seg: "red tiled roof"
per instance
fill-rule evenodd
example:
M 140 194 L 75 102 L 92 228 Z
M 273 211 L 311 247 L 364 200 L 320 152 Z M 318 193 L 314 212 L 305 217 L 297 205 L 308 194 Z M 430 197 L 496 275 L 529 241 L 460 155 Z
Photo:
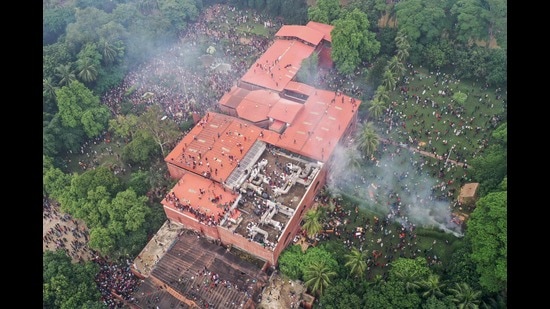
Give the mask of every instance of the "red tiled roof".
M 240 118 L 248 120 L 252 122 L 256 122 L 268 119 L 268 114 L 273 106 L 280 100 L 279 94 L 275 92 L 266 90 L 257 90 L 255 91 L 250 91 L 248 95 L 242 100 L 241 104 L 238 105 L 237 110 L 238 115 Z
M 318 45 L 323 38 L 324 34 L 316 29 L 301 25 L 283 25 L 275 35 L 277 37 L 294 37 L 300 39 L 313 45 Z
M 351 97 L 341 94 L 337 96 L 335 92 L 317 89 L 308 99 L 294 120 L 286 129 L 279 139 L 279 134 L 272 132 L 264 132 L 263 140 L 274 145 L 317 160 L 325 162 L 330 156 L 336 145 L 340 139 L 348 124 L 352 121 L 356 114 L 361 101 L 357 100 L 351 104 Z M 332 104 L 332 99 L 336 100 Z
M 295 91 L 294 92 L 303 94 L 308 96 L 314 93 L 316 89 L 312 86 L 294 81 L 291 81 L 286 85 L 285 90 Z
M 240 103 L 243 98 L 247 96 L 250 91 L 250 90 L 245 89 L 235 86 L 233 86 L 229 92 L 225 93 L 219 101 L 219 104 L 234 108 L 236 108 Z
M 284 99 L 280 99 L 276 104 L 276 105 L 272 107 L 268 115 L 272 119 L 281 121 L 285 123 L 292 123 L 296 117 L 298 113 L 302 110 L 303 104 Z
M 217 113 L 208 112 L 201 120 L 179 143 L 168 155 L 164 161 L 186 170 L 203 176 L 210 173 L 211 178 L 219 182 L 224 182 L 237 165 L 237 161 L 240 161 L 256 140 L 261 130 L 260 128 L 249 124 L 237 118 Z M 197 162 L 193 168 L 193 161 Z M 202 161 L 202 165 L 198 164 Z
M 161 203 L 167 207 L 180 211 L 176 208 L 175 203 L 170 201 L 170 196 L 175 195 L 181 204 L 190 206 L 209 217 L 214 215 L 214 220 L 217 221 L 224 216 L 224 205 L 230 207 L 235 201 L 238 195 L 231 190 L 227 190 L 220 184 L 212 180 L 190 173 L 186 173 L 182 177 L 162 201 Z M 230 216 L 236 220 L 239 215 L 239 210 L 235 209 Z M 199 193 L 202 190 L 204 194 Z
M 242 77 L 241 81 L 264 88 L 274 90 L 278 92 L 282 91 L 286 86 L 295 76 L 301 66 L 302 60 L 310 56 L 313 52 L 315 47 L 296 40 L 276 39 L 268 49 L 251 67 Z
M 281 132 L 282 130 L 286 125 L 286 123 L 282 121 L 278 120 L 274 120 L 274 121 L 269 127 L 270 131 L 271 130 L 275 132 L 268 131 L 268 135 L 264 137 L 264 141 L 265 141 L 271 144 L 275 144 L 275 138 L 279 138 L 280 134 L 272 134 L 270 133 Z M 272 139 L 272 142 L 268 141 Z
M 324 34 L 324 35 L 323 39 L 327 41 L 331 42 L 331 31 L 333 30 L 334 26 L 313 21 L 309 21 L 305 26 L 316 30 Z

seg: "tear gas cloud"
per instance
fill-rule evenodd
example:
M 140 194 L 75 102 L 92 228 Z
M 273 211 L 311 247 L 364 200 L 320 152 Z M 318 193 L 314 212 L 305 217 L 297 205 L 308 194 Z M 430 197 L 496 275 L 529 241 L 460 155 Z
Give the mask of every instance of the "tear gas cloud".
M 443 183 L 433 178 L 427 170 L 426 166 L 427 159 L 418 154 L 399 147 L 395 152 L 384 151 L 382 157 L 362 165 L 353 164 L 357 162 L 364 163 L 368 159 L 364 158 L 354 145 L 345 148 L 339 145 L 333 152 L 334 159 L 327 181 L 327 185 L 331 193 L 345 193 L 364 201 L 361 206 L 375 213 L 385 216 L 392 221 L 396 221 L 405 226 L 412 224 L 418 227 L 438 228 L 458 236 L 462 236 L 461 227 L 452 221 L 450 200 L 443 196 L 447 191 Z

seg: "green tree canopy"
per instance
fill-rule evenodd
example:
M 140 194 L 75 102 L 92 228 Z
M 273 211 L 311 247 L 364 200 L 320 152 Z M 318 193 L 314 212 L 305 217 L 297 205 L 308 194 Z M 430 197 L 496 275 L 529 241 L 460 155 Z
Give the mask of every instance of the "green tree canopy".
M 346 14 L 341 18 L 334 21 L 334 28 L 331 33 L 332 39 L 332 52 L 331 57 L 335 64 L 338 71 L 344 74 L 349 74 L 353 72 L 362 61 L 369 61 L 380 52 L 380 42 L 376 41 L 375 33 L 369 30 L 370 25 L 366 14 L 355 8 L 354 10 Z
M 324 294 L 320 296 L 319 301 L 319 307 L 329 309 L 352 308 L 362 308 L 362 296 L 360 297 L 358 293 L 362 294 L 362 290 L 356 288 L 351 280 L 334 280 L 334 282 L 326 287 Z
M 96 284 L 94 284 L 95 277 L 99 271 L 99 266 L 90 261 L 83 264 L 77 263 L 73 264 L 63 249 L 54 252 L 49 251 L 43 252 L 43 300 L 44 308 L 61 308 L 65 309 L 76 308 L 102 308 L 100 300 L 101 295 Z
M 162 156 L 167 155 L 165 147 L 174 145 L 181 136 L 182 133 L 176 122 L 168 118 L 163 119 L 163 112 L 159 105 L 153 105 L 144 113 L 139 117 L 138 128 L 147 132 L 160 148 Z
M 337 277 L 337 272 L 335 271 L 323 261 L 316 261 L 306 265 L 305 269 L 303 270 L 304 274 L 304 284 L 307 288 L 311 290 L 313 294 L 319 295 L 323 295 L 324 291 L 330 286 L 332 282 L 332 278 Z
M 480 276 L 480 283 L 482 287 L 492 292 L 497 292 L 506 288 L 507 278 L 507 191 L 493 192 L 481 198 L 477 201 L 475 210 L 472 213 L 467 223 L 466 235 L 471 239 L 472 247 L 472 253 L 471 258 L 477 266 L 476 269 Z
M 419 282 L 427 280 L 432 271 L 428 267 L 426 258 L 422 257 L 418 257 L 414 259 L 404 258 L 399 258 L 391 263 L 391 268 L 389 271 L 389 279 L 392 281 L 398 281 L 403 283 L 408 292 L 413 290 L 419 287 Z
M 77 8 L 75 13 L 76 21 L 67 25 L 66 34 L 66 38 L 65 40 L 72 54 L 76 54 L 86 43 L 98 43 L 100 37 L 97 30 L 110 21 L 110 17 L 108 13 L 93 7 L 87 7 L 82 9 Z
M 368 157 L 374 154 L 378 147 L 380 141 L 377 133 L 375 131 L 372 122 L 367 122 L 367 124 L 363 126 L 359 134 L 357 147 L 364 155 Z
M 420 296 L 416 293 L 407 291 L 405 282 L 397 280 L 392 280 L 374 287 L 365 290 L 364 299 L 364 308 L 419 308 L 421 301 Z
M 331 24 L 334 20 L 338 19 L 341 13 L 341 6 L 339 0 L 317 0 L 314 5 L 308 7 L 308 12 L 307 10 L 309 20 L 321 23 L 327 24 Z
M 320 211 L 313 209 L 309 209 L 305 214 L 303 219 L 304 221 L 304 225 L 303 223 L 302 228 L 306 233 L 309 238 L 312 238 L 323 229 L 319 219 L 321 214 Z
M 447 16 L 445 12 L 446 6 L 437 0 L 410 0 L 406 1 L 401 1 L 395 4 L 395 10 L 398 23 L 398 30 L 407 36 L 408 40 L 411 45 L 416 44 L 424 45 L 439 40 L 446 29 L 447 25 Z
M 449 291 L 452 296 L 452 300 L 458 308 L 470 309 L 468 308 L 474 309 L 479 308 L 481 292 L 473 289 L 466 283 L 456 283 L 454 287 L 450 288 Z
M 346 259 L 345 265 L 349 270 L 351 275 L 359 278 L 363 277 L 367 268 L 367 258 L 368 250 L 359 251 L 357 248 L 353 247 L 349 253 L 345 255 Z
M 101 105 L 99 97 L 93 94 L 85 85 L 78 81 L 73 81 L 67 86 L 62 87 L 56 91 L 58 107 L 62 125 L 69 128 L 83 128 L 88 137 L 92 137 L 96 136 L 105 129 L 108 123 L 109 111 L 104 105 Z
M 202 2 L 194 0 L 158 0 L 157 2 L 161 13 L 178 31 L 182 31 L 186 29 L 188 22 L 195 21 L 199 14 L 199 10 L 202 9 Z
M 472 159 L 471 162 L 471 175 L 473 180 L 480 183 L 478 195 L 482 196 L 494 190 L 498 190 L 499 185 L 507 174 L 507 150 L 502 145 L 492 144 L 486 149 L 482 155 Z

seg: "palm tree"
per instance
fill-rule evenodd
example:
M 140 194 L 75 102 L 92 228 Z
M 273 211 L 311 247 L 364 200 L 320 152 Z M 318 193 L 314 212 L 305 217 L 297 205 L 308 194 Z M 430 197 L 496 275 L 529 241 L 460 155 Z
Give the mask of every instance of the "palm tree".
M 124 48 L 121 46 L 116 45 L 118 44 L 113 44 L 110 42 L 106 40 L 101 40 L 99 44 L 99 48 L 101 55 L 102 53 L 103 59 L 105 64 L 110 64 L 114 63 L 122 52 Z
M 350 148 L 346 150 L 348 166 L 352 168 L 353 170 L 357 170 L 360 169 L 363 161 L 363 159 L 360 154 L 356 149 Z M 332 199 L 331 201 L 328 203 L 332 203 Z
M 464 283 L 456 283 L 454 288 L 450 288 L 449 291 L 452 295 L 452 301 L 456 304 L 459 309 L 463 309 L 470 308 L 475 309 L 479 308 L 480 301 L 481 291 L 477 291 L 471 288 L 467 283 L 463 282 Z
M 406 71 L 405 67 L 402 62 L 401 63 L 397 56 L 393 56 L 388 62 L 387 67 L 394 75 L 395 76 L 398 78 L 404 75 L 405 71 Z
M 89 83 L 95 81 L 98 75 L 98 71 L 91 58 L 87 57 L 83 58 L 82 58 L 77 61 L 78 73 L 78 77 L 83 81 L 87 83 Z
M 408 272 L 404 272 L 394 271 L 394 273 L 399 280 L 405 284 L 406 291 L 409 293 L 416 290 L 420 288 L 420 282 L 412 273 Z
M 71 68 L 71 63 L 63 65 L 59 65 L 56 69 L 57 73 L 55 74 L 60 78 L 59 85 L 62 86 L 68 86 L 72 81 L 76 80 L 76 77 L 73 70 Z
M 376 151 L 378 146 L 380 142 L 378 134 L 375 131 L 372 125 L 372 122 L 368 122 L 362 129 L 359 135 L 358 140 L 358 148 L 366 157 L 370 157 Z
M 315 294 L 316 294 L 320 297 L 331 283 L 331 278 L 336 277 L 337 273 L 331 269 L 323 262 L 314 262 L 309 264 L 304 271 L 305 286 L 311 290 Z
M 398 48 L 396 55 L 398 60 L 403 63 L 404 61 L 405 63 L 409 56 L 409 47 L 407 44 L 407 47 L 402 48 Z
M 302 227 L 303 229 L 306 233 L 309 238 L 313 237 L 322 230 L 322 226 L 319 219 L 320 217 L 320 212 L 316 210 L 312 209 L 311 209 L 306 212 L 306 213 L 304 217 L 304 223 Z
M 396 88 L 397 82 L 397 78 L 396 76 L 391 70 L 387 69 L 384 73 L 382 79 L 382 84 L 388 92 L 389 91 L 394 91 Z
M 382 275 L 378 274 L 376 274 L 373 279 L 372 281 L 368 282 L 368 286 L 376 288 L 379 288 L 382 284 L 386 283 L 385 282 L 383 278 Z
M 386 103 L 389 101 L 389 95 L 387 90 L 383 85 L 379 85 L 374 95 L 373 99 L 375 98 L 379 101 Z
M 398 31 L 398 32 L 394 40 L 397 48 L 400 49 L 404 49 L 404 48 L 408 49 L 410 46 L 410 44 L 408 40 L 408 36 L 402 31 Z
M 386 108 L 385 103 L 386 102 L 380 101 L 376 96 L 370 101 L 370 105 L 368 109 L 370 114 L 376 119 L 379 119 L 380 117 L 383 113 Z
M 350 274 L 354 275 L 357 277 L 362 277 L 367 269 L 367 262 L 366 264 L 367 254 L 368 250 L 360 251 L 354 247 L 349 254 L 345 254 L 346 261 L 345 266 L 350 268 Z
M 428 298 L 432 296 L 440 297 L 444 295 L 444 293 L 440 290 L 446 285 L 438 280 L 440 279 L 438 274 L 430 274 L 427 279 L 420 282 L 420 286 L 425 290 L 422 294 L 423 297 Z
M 56 96 L 55 92 L 57 88 L 54 84 L 50 76 L 45 78 L 43 78 L 43 96 L 46 97 L 51 98 L 55 98 Z

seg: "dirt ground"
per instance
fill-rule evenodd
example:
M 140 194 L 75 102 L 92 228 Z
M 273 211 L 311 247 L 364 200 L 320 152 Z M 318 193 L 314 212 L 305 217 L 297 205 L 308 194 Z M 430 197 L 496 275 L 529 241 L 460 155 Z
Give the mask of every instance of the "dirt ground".
M 73 262 L 78 262 L 79 260 L 86 261 L 91 260 L 92 254 L 88 247 L 82 232 L 87 230 L 85 223 L 81 220 L 73 219 L 70 215 L 64 214 L 61 212 L 55 202 L 50 202 L 51 205 L 49 209 L 43 211 L 43 252 L 48 251 L 55 251 L 57 247 L 56 243 L 63 243 L 65 248 L 68 250 Z M 45 235 L 50 235 L 51 240 L 46 240 Z M 55 228 L 56 224 L 59 224 L 57 229 Z M 73 231 L 77 231 L 76 235 Z
M 312 302 L 312 297 L 306 294 L 306 289 L 302 282 L 289 280 L 284 280 L 277 271 L 271 278 L 268 286 L 264 289 L 261 301 L 257 308 L 260 309 L 270 309 L 293 308 L 298 308 L 303 299 L 308 302 Z

